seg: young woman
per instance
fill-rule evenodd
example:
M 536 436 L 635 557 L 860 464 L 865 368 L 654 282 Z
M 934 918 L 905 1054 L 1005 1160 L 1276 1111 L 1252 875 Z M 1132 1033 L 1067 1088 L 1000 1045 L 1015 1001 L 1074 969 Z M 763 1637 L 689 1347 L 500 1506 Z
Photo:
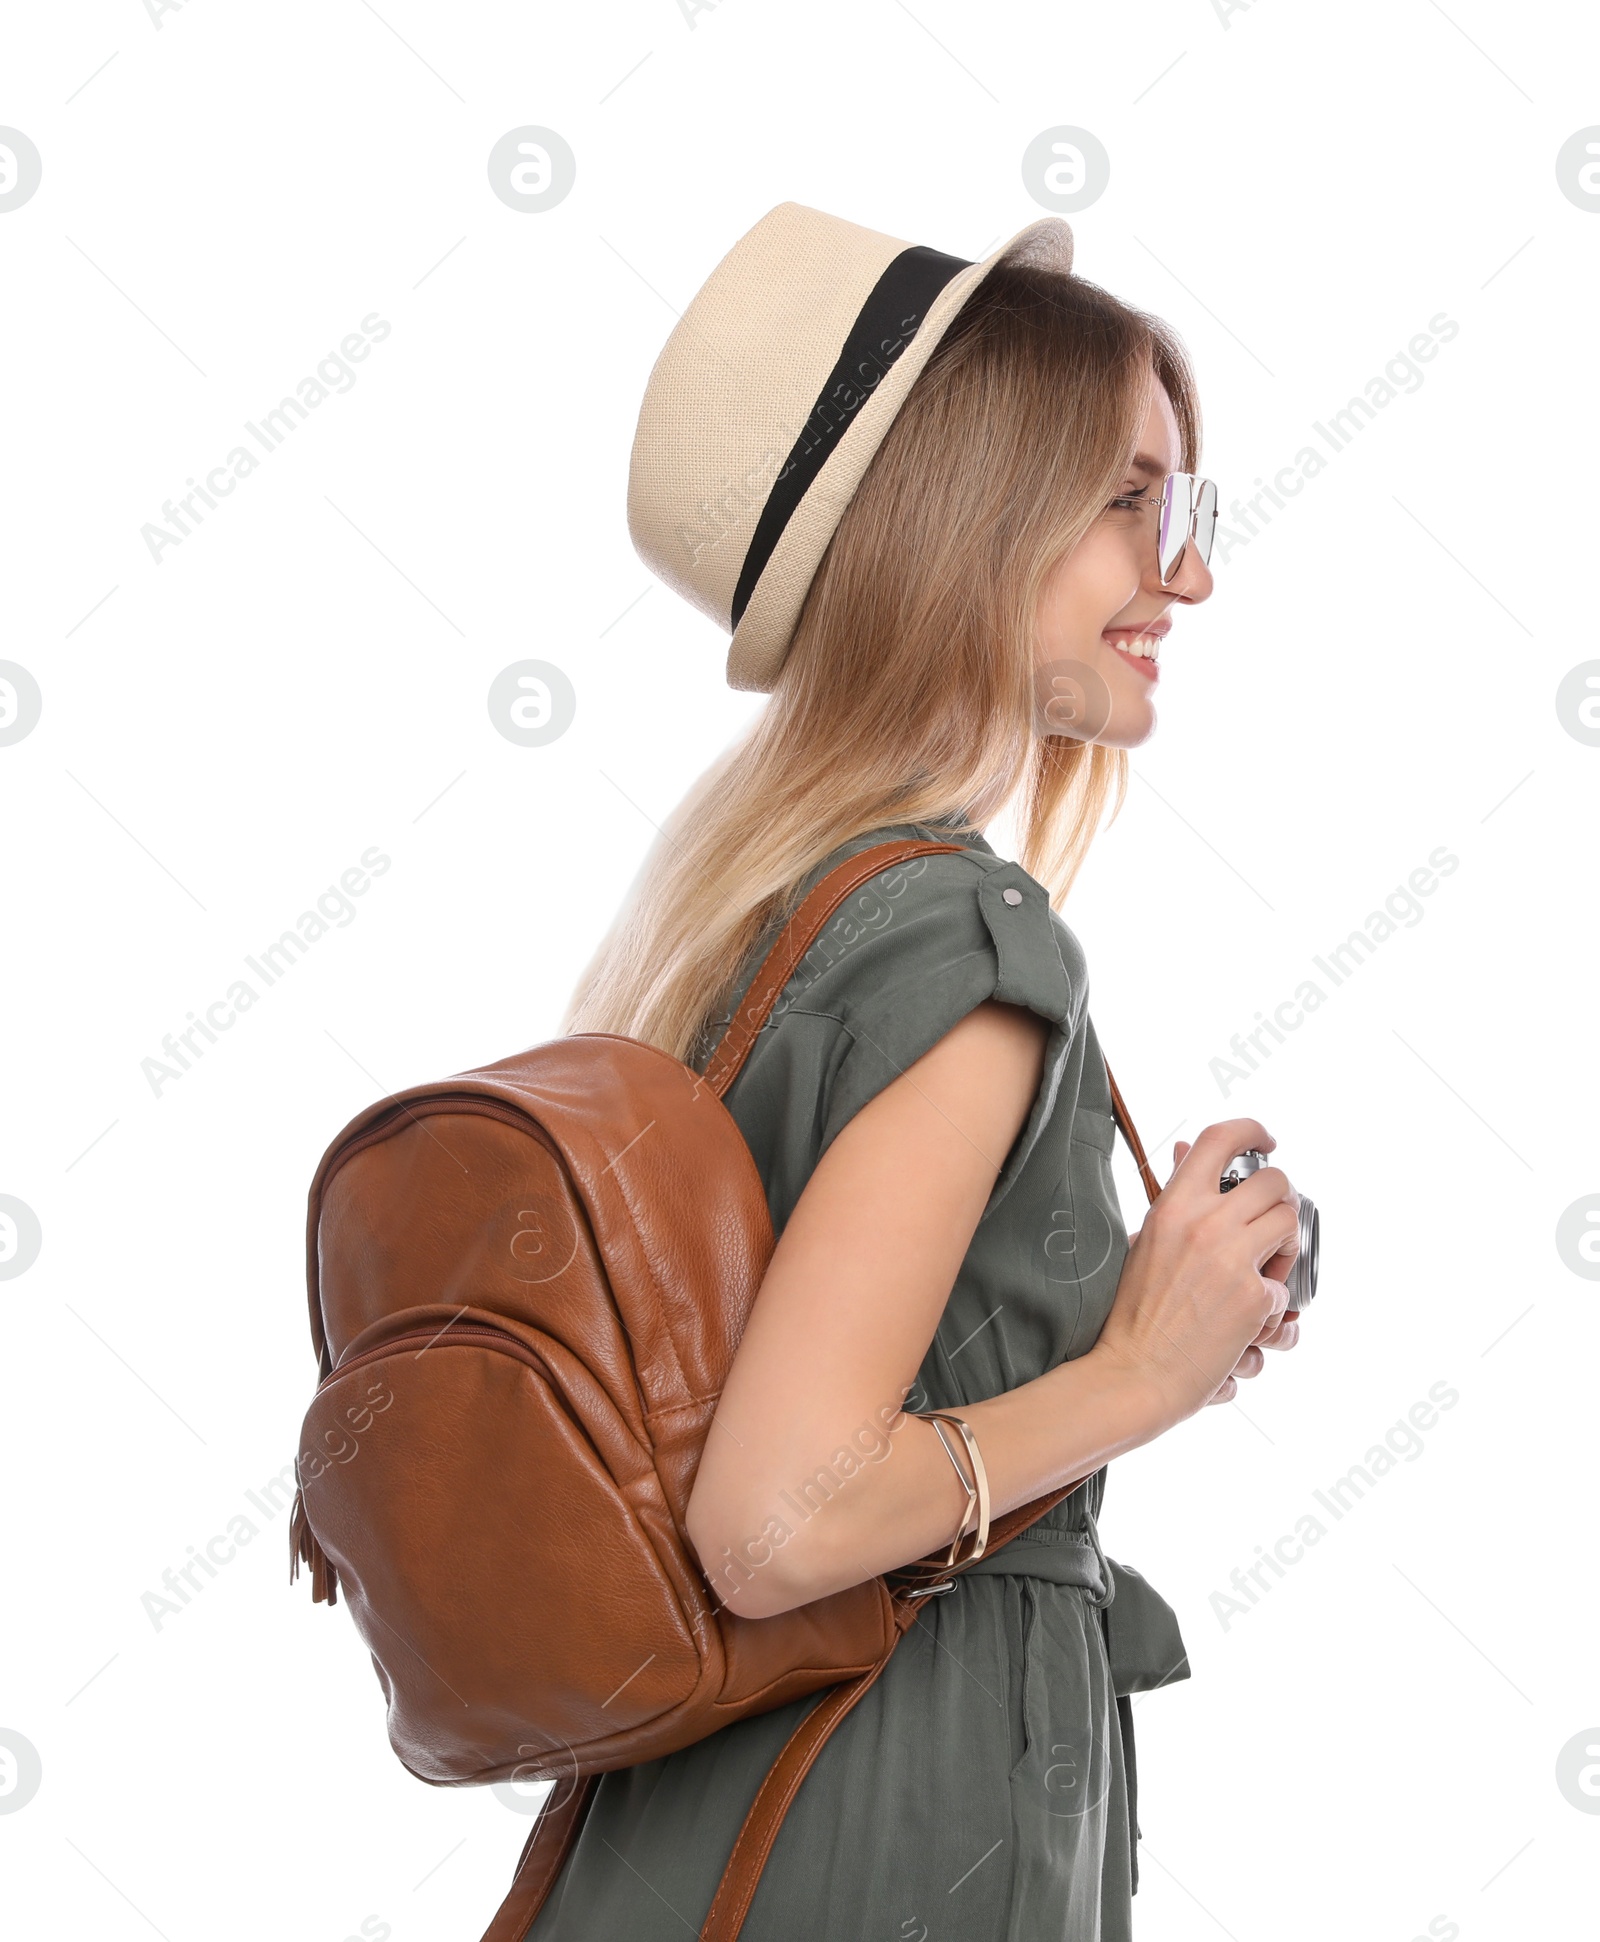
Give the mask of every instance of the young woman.
M 790 1807 L 743 1930 L 744 1942 L 1129 1938 L 1137 1836 L 1127 1694 L 1188 1674 L 1172 1612 L 1139 1576 L 1105 1560 L 1096 1532 L 1107 1462 L 1228 1397 L 1298 1330 L 1283 1308 L 1299 1200 L 1275 1166 L 1220 1194 L 1227 1159 L 1273 1139 L 1255 1119 L 1229 1119 L 1176 1146 L 1173 1173 L 1130 1247 L 1111 1180 L 1112 1104 L 1079 942 L 1055 911 L 1154 717 L 1154 692 L 1174 613 L 1211 595 L 1208 522 L 1164 517 L 1195 499 L 1200 414 L 1187 361 L 1169 330 L 1071 273 L 1067 225 L 1048 219 L 975 266 L 785 203 L 742 240 L 690 307 L 653 373 L 634 453 L 629 516 L 641 552 L 674 585 L 734 627 L 729 678 L 773 697 L 748 734 L 689 792 L 582 982 L 566 1025 L 643 1037 L 702 1069 L 787 911 L 842 857 L 898 836 L 962 844 L 883 873 L 853 898 L 801 964 L 726 1097 L 763 1176 L 778 1239 L 693 1486 L 689 1531 L 711 1585 L 732 1609 L 755 1620 L 946 1551 L 969 1519 L 973 1457 L 924 1412 L 957 1411 L 976 1443 L 995 1515 L 1085 1479 L 1037 1525 L 932 1595 L 878 1682 L 836 1731 Z M 810 1700 L 729 1727 L 669 1758 L 603 1777 L 581 1835 L 530 1934 L 540 1942 L 697 1934 L 754 1793 Z M 1022 864 L 998 857 L 981 831 L 1011 804 Z

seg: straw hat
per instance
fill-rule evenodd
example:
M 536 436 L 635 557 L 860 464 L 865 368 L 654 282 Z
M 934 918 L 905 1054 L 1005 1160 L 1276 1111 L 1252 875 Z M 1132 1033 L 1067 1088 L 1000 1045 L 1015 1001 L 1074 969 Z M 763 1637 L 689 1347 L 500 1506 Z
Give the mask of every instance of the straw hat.
M 1034 221 L 976 263 L 865 228 L 792 201 L 774 207 L 725 254 L 687 308 L 651 369 L 629 462 L 628 521 L 633 544 L 649 568 L 691 604 L 731 632 L 726 679 L 736 689 L 769 692 L 775 684 L 808 588 L 837 524 L 911 385 L 971 291 L 1003 259 L 1068 271 L 1074 250 L 1071 228 L 1060 216 Z

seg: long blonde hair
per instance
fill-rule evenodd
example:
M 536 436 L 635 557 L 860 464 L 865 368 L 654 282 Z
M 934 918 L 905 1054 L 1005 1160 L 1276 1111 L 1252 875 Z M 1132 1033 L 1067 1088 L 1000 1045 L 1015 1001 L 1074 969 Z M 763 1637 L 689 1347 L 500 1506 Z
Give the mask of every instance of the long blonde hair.
M 975 829 L 1013 803 L 1022 866 L 1062 903 L 1115 792 L 1114 817 L 1126 791 L 1126 752 L 1037 732 L 1034 713 L 1035 614 L 1042 584 L 1118 492 L 1148 408 L 1152 375 L 1170 395 L 1181 439 L 1180 468 L 1198 464 L 1199 406 L 1186 353 L 1169 327 L 1076 275 L 1002 262 L 975 289 L 915 380 L 840 521 L 815 576 L 771 700 L 749 730 L 705 771 L 673 813 L 573 994 L 563 1029 L 620 1032 L 687 1059 L 768 923 L 788 909 L 801 878 L 842 842 L 880 826 L 959 814 Z

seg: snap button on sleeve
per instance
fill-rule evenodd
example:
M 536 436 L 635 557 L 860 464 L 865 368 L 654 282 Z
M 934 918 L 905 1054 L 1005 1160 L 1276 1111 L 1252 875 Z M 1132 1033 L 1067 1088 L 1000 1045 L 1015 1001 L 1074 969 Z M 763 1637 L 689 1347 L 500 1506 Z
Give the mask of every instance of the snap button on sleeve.
M 998 976 L 991 995 L 999 1000 L 1022 1005 L 1075 1032 L 1082 1003 L 1065 963 L 1045 889 L 1012 862 L 988 869 L 979 886 L 979 902 L 998 960 Z

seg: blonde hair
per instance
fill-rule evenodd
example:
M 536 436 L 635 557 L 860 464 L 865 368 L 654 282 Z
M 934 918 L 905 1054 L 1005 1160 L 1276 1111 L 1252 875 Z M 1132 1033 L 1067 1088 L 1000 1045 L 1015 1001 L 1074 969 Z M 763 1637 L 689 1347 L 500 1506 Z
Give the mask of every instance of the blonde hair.
M 1043 583 L 1118 492 L 1158 381 L 1171 397 L 1186 471 L 1198 464 L 1200 410 L 1186 353 L 1167 325 L 1073 274 L 1002 262 L 974 290 L 913 384 L 839 523 L 815 576 L 772 697 L 752 727 L 705 771 L 673 813 L 573 994 L 563 1029 L 624 1033 L 687 1060 L 769 922 L 787 913 L 801 878 L 845 840 L 884 825 L 960 814 L 975 830 L 1012 804 L 1022 866 L 1062 903 L 1115 792 L 1114 817 L 1126 792 L 1126 752 L 1036 731 L 1034 707 L 1035 615 Z

